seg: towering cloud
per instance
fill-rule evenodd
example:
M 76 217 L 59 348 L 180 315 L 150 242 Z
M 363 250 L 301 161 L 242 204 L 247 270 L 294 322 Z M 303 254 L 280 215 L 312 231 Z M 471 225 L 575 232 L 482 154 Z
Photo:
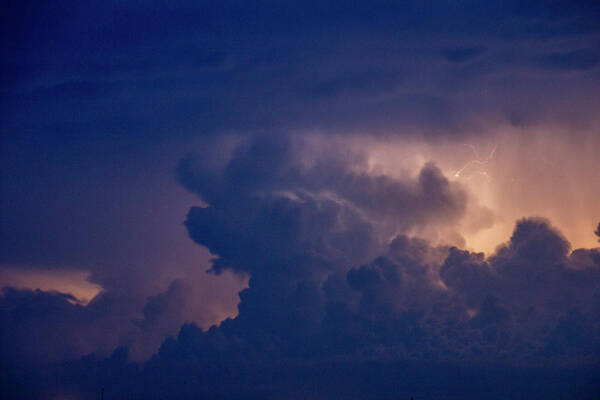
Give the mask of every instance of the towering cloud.
M 47 2 L 36 0 L 4 2 L 0 19 L 0 396 L 11 398 L 93 398 L 105 386 L 107 398 L 444 398 L 549 398 L 598 398 L 600 310 L 598 227 L 600 182 L 597 175 L 600 122 L 600 4 L 597 0 L 325 1 L 107 1 Z
M 241 396 L 303 395 L 305 379 L 292 377 L 314 369 L 335 379 L 347 380 L 349 372 L 341 363 L 361 371 L 370 363 L 388 371 L 373 381 L 401 375 L 415 383 L 422 368 L 440 372 L 439 380 L 452 374 L 446 365 L 474 364 L 537 367 L 550 363 L 561 368 L 587 368 L 600 360 L 600 249 L 571 249 L 568 241 L 546 219 L 530 218 L 519 220 L 509 241 L 489 257 L 407 235 L 415 227 L 444 227 L 458 223 L 470 202 L 462 187 L 447 180 L 435 165 L 426 163 L 417 175 L 399 179 L 369 168 L 365 154 L 344 150 L 322 140 L 264 137 L 240 142 L 218 157 L 200 154 L 187 157 L 179 163 L 178 176 L 186 188 L 200 196 L 205 205 L 191 208 L 185 223 L 191 238 L 214 253 L 211 271 L 219 275 L 228 271 L 249 277 L 249 287 L 240 292 L 239 315 L 205 331 L 192 324 L 183 325 L 177 337 L 167 339 L 156 354 L 140 369 L 128 363 L 127 349 L 119 350 L 106 360 L 89 357 L 32 375 L 41 383 L 37 388 L 52 393 L 58 386 L 83 395 L 107 384 L 132 395 L 148 397 Z M 13 361 L 24 355 L 46 354 L 53 342 L 68 347 L 53 349 L 63 357 L 74 349 L 69 343 L 85 338 L 94 343 L 93 328 L 104 341 L 111 337 L 101 326 L 116 315 L 108 310 L 128 303 L 104 293 L 85 307 L 70 303 L 64 295 L 6 289 L 2 298 L 3 344 L 12 343 L 4 352 L 7 365 L 22 365 Z M 194 302 L 190 285 L 175 281 L 166 292 L 148 299 L 141 319 L 113 325 L 127 328 L 111 335 L 126 335 L 129 350 L 156 345 Z M 70 341 L 55 342 L 45 326 L 69 325 L 73 331 Z M 383 393 L 361 384 L 351 390 L 361 398 Z M 323 383 L 313 394 L 326 396 L 332 382 Z M 544 370 L 532 374 L 545 382 L 554 372 Z M 551 383 L 569 393 L 570 380 Z M 12 393 L 27 393 L 23 386 L 11 384 Z M 25 385 L 24 377 L 8 375 L 7 379 Z M 475 379 L 483 379 L 477 370 L 463 368 Z M 595 390 L 584 382 L 585 394 Z M 111 370 L 124 371 L 120 376 L 112 376 Z M 429 364 L 410 367 L 413 362 Z
M 223 166 L 203 167 L 203 155 L 184 160 L 179 167 L 179 177 L 187 188 L 199 194 L 209 206 L 191 208 L 186 222 L 191 238 L 207 247 L 219 257 L 212 265 L 216 273 L 226 268 L 252 273 L 282 273 L 301 276 L 314 275 L 319 264 L 325 271 L 339 265 L 349 265 L 366 261 L 376 255 L 393 235 L 415 226 L 450 224 L 458 220 L 465 211 L 467 202 L 466 194 L 458 185 L 450 183 L 433 164 L 427 164 L 415 178 L 399 180 L 383 174 L 369 174 L 366 155 L 342 151 L 327 143 L 306 143 L 302 140 L 263 138 L 242 144 L 234 150 L 230 161 Z
M 156 396 L 174 392 L 183 397 L 199 394 L 228 396 L 301 395 L 303 380 L 294 381 L 289 374 L 307 374 L 308 368 L 341 380 L 348 372 L 338 364 L 342 359 L 361 370 L 370 361 L 394 375 L 415 378 L 402 365 L 389 363 L 427 360 L 446 377 L 451 373 L 439 362 L 536 367 L 550 362 L 560 367 L 594 365 L 600 358 L 600 304 L 600 252 L 596 249 L 570 251 L 570 244 L 546 219 L 530 218 L 519 221 L 509 241 L 489 257 L 452 247 L 431 245 L 425 240 L 406 236 L 403 231 L 413 224 L 447 224 L 459 218 L 467 200 L 460 188 L 448 182 L 433 165 L 426 165 L 417 178 L 401 181 L 361 170 L 355 154 L 349 164 L 341 153 L 307 159 L 302 145 L 265 139 L 240 145 L 225 164 L 204 167 L 202 157 L 183 160 L 178 173 L 185 186 L 201 195 L 207 206 L 190 209 L 186 223 L 191 237 L 217 255 L 212 270 L 217 273 L 230 269 L 251 276 L 248 288 L 240 293 L 239 315 L 205 332 L 191 325 L 184 326 L 176 339 L 169 339 L 148 363 L 138 379 L 151 381 Z M 368 384 L 354 388 L 360 397 L 372 397 Z M 569 392 L 570 381 L 559 380 L 550 384 Z M 533 374 L 543 381 L 555 372 L 545 371 Z M 313 392 L 324 396 L 331 387 L 326 384 Z M 584 394 L 593 393 L 589 382 L 584 384 Z M 482 376 L 470 370 L 466 371 L 478 379 Z

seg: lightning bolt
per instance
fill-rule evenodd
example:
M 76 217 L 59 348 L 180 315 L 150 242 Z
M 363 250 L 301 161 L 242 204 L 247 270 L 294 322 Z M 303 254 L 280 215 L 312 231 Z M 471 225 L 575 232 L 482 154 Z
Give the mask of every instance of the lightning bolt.
M 477 165 L 482 166 L 487 164 L 494 158 L 497 147 L 497 145 L 494 146 L 489 154 L 486 158 L 482 160 L 479 155 L 474 145 L 468 144 L 463 144 L 472 149 L 475 158 L 470 160 L 461 168 L 454 174 L 454 178 L 461 178 L 469 180 L 473 178 L 473 176 L 463 176 L 462 173 L 468 168 L 473 165 Z M 489 174 L 485 171 L 477 171 L 477 173 L 484 176 L 488 179 L 490 179 Z

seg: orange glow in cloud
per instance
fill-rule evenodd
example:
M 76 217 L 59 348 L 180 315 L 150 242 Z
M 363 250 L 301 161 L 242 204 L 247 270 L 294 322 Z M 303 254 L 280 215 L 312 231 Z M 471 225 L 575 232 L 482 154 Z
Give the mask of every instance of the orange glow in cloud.
M 556 129 L 546 128 L 545 129 L 522 131 L 517 129 L 501 131 L 494 136 L 497 147 L 495 159 L 481 168 L 489 179 L 479 179 L 463 182 L 469 189 L 472 195 L 493 211 L 495 215 L 494 224 L 489 229 L 465 235 L 468 245 L 489 252 L 498 244 L 507 240 L 514 226 L 515 221 L 526 216 L 540 216 L 548 218 L 567 238 L 574 248 L 592 248 L 598 245 L 593 231 L 600 219 L 600 173 L 598 172 L 597 153 L 600 148 L 600 136 L 593 132 L 587 133 L 567 134 Z
M 592 248 L 598 246 L 597 239 L 593 232 L 600 219 L 600 171 L 597 159 L 600 146 L 600 134 L 593 127 L 586 131 L 570 132 L 566 128 L 556 127 L 521 128 L 509 126 L 500 126 L 483 135 L 472 135 L 472 140 L 466 136 L 455 141 L 445 140 L 428 141 L 415 139 L 403 140 L 393 139 L 382 141 L 368 139 L 360 145 L 369 153 L 371 169 L 376 173 L 384 173 L 399 177 L 416 174 L 426 161 L 434 161 L 449 179 L 463 186 L 470 193 L 470 203 L 463 221 L 452 231 L 464 239 L 463 245 L 469 249 L 491 253 L 496 247 L 509 239 L 516 222 L 523 217 L 536 216 L 545 217 L 566 236 L 574 248 Z M 442 244 L 462 245 L 448 231 L 432 241 Z
M 71 295 L 76 298 L 76 303 L 84 305 L 90 302 L 97 294 L 101 292 L 102 287 L 89 281 L 90 272 L 81 270 L 67 269 L 52 270 L 36 269 L 24 269 L 3 265 L 0 269 L 0 288 L 8 286 L 14 287 L 20 289 L 51 291 L 55 291 Z

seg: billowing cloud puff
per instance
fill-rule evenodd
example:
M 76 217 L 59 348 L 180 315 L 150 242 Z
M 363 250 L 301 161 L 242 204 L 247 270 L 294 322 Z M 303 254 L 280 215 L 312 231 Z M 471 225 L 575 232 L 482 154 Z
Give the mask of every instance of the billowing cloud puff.
M 228 163 L 210 168 L 202 166 L 203 155 L 184 160 L 179 167 L 179 176 L 184 185 L 201 196 L 208 206 L 191 208 L 186 223 L 190 236 L 219 257 L 212 267 L 217 272 L 225 268 L 254 273 L 260 271 L 275 273 L 286 270 L 290 274 L 308 270 L 315 272 L 317 264 L 327 269 L 339 264 L 345 266 L 366 261 L 378 254 L 394 234 L 407 231 L 411 227 L 451 223 L 461 217 L 466 208 L 467 196 L 460 186 L 450 183 L 433 164 L 426 164 L 416 178 L 401 180 L 368 171 L 366 157 L 361 154 L 340 151 L 331 144 L 321 143 L 321 147 L 287 139 L 263 138 L 242 144 L 235 149 Z
M 548 221 L 534 217 L 519 221 L 509 241 L 489 257 L 452 247 L 430 245 L 426 240 L 407 237 L 403 232 L 413 224 L 443 224 L 459 219 L 467 199 L 460 189 L 447 181 L 433 165 L 426 165 L 416 179 L 403 181 L 362 171 L 355 155 L 351 164 L 334 151 L 329 159 L 314 157 L 307 162 L 292 142 L 255 142 L 238 147 L 227 162 L 214 169 L 200 169 L 201 160 L 187 159 L 180 166 L 180 176 L 185 185 L 202 196 L 208 206 L 190 210 L 186 224 L 192 238 L 218 255 L 212 268 L 217 272 L 230 269 L 251 275 L 249 288 L 240 293 L 239 315 L 206 333 L 196 332 L 196 339 L 185 339 L 193 328 L 183 329 L 179 340 L 167 342 L 151 364 L 160 369 L 161 361 L 191 340 L 198 355 L 217 352 L 219 358 L 244 350 L 249 360 L 316 359 L 336 356 L 383 359 L 430 359 L 456 362 L 461 360 L 534 364 L 555 359 L 563 363 L 595 362 L 600 358 L 599 321 L 600 267 L 597 250 L 580 249 L 570 254 L 570 244 Z
M 248 288 L 240 292 L 239 314 L 205 331 L 193 324 L 184 324 L 176 337 L 168 338 L 150 360 L 138 366 L 130 363 L 125 347 L 106 359 L 93 355 L 31 374 L 9 373 L 13 393 L 26 394 L 27 379 L 37 379 L 39 390 L 52 394 L 59 388 L 87 397 L 104 384 L 134 397 L 157 398 L 165 397 L 190 398 L 199 396 L 231 398 L 298 397 L 352 393 L 359 398 L 393 397 L 386 380 L 408 379 L 404 394 L 417 390 L 435 397 L 435 389 L 461 390 L 459 385 L 445 383 L 458 367 L 474 381 L 486 382 L 482 371 L 459 365 L 500 366 L 492 373 L 526 391 L 532 389 L 505 375 L 514 368 L 535 368 L 552 363 L 578 378 L 555 379 L 557 371 L 546 369 L 525 371 L 548 387 L 572 395 L 574 381 L 583 396 L 598 392 L 589 379 L 590 367 L 600 360 L 600 253 L 598 249 L 570 249 L 570 244 L 546 219 L 530 218 L 519 220 L 509 241 L 489 257 L 408 235 L 415 226 L 445 227 L 460 222 L 469 200 L 461 187 L 445 178 L 433 164 L 426 164 L 416 176 L 394 177 L 369 169 L 363 154 L 343 151 L 325 142 L 311 143 L 297 138 L 277 139 L 266 137 L 239 143 L 229 153 L 191 156 L 182 161 L 177 172 L 184 186 L 201 197 L 205 205 L 190 209 L 185 224 L 192 239 L 216 255 L 211 270 L 219 275 L 229 270 L 250 277 Z M 192 292 L 185 282 L 176 281 L 163 293 L 149 298 L 140 319 L 130 321 L 131 329 L 125 331 L 129 350 L 156 345 L 173 325 L 185 322 Z M 61 318 L 84 311 L 58 295 L 7 290 L 3 299 L 3 320 L 12 321 L 1 334 L 8 335 L 31 331 L 44 336 L 47 315 Z M 35 298 L 46 296 L 59 305 L 40 318 L 21 312 L 16 313 L 24 322 L 11 320 L 11 309 L 18 307 L 39 311 Z M 371 368 L 382 370 L 371 383 L 339 388 L 334 382 L 348 382 L 354 368 L 361 377 Z M 438 371 L 429 388 L 418 385 L 426 371 Z M 499 395 L 509 395 L 505 386 L 480 383 Z M 102 296 L 86 307 L 101 310 Z M 308 390 L 307 381 L 318 385 Z M 100 310 L 96 328 L 102 324 Z M 474 392 L 463 397 L 478 397 Z
M 425 240 L 398 235 L 389 244 L 383 254 L 363 265 L 327 271 L 327 279 L 316 280 L 312 275 L 254 269 L 249 289 L 242 292 L 238 316 L 204 332 L 194 325 L 184 325 L 176 338 L 166 340 L 156 355 L 140 369 L 134 369 L 116 355 L 101 362 L 124 372 L 127 382 L 116 378 L 114 385 L 131 396 L 193 398 L 199 396 L 230 398 L 300 397 L 305 396 L 367 398 L 390 398 L 417 393 L 425 397 L 461 392 L 463 398 L 478 398 L 482 387 L 495 396 L 529 396 L 543 399 L 561 392 L 565 397 L 591 398 L 598 393 L 596 365 L 600 356 L 599 326 L 600 262 L 598 249 L 579 249 L 569 253 L 569 243 L 546 221 L 537 217 L 519 221 L 509 242 L 490 257 L 446 246 L 433 247 Z M 96 376 L 88 373 L 83 384 L 72 385 L 73 391 L 80 393 L 103 384 Z M 92 358 L 77 363 L 79 370 L 101 365 Z

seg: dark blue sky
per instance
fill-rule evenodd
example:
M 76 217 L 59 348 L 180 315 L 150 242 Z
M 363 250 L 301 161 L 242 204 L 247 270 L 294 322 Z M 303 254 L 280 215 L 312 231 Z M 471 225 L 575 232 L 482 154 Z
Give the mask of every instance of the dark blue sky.
M 595 398 L 599 393 L 597 367 L 600 360 L 600 256 L 594 231 L 600 219 L 600 182 L 597 171 L 600 140 L 600 4 L 596 1 L 434 1 L 219 1 L 75 2 L 7 1 L 0 8 L 0 387 L 13 398 L 92 398 L 105 385 L 107 397 L 244 398 L 481 398 L 485 391 L 510 398 Z

